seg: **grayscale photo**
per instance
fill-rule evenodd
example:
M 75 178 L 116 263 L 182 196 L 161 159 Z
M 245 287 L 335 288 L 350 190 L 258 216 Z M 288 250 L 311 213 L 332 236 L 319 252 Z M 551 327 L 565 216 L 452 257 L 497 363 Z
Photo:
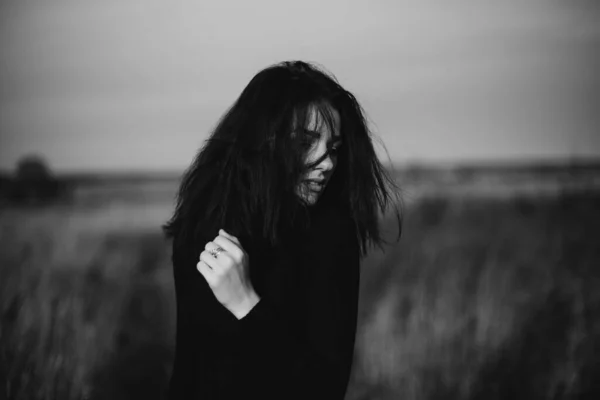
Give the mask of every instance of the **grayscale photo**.
M 371 0 L 276 1 L 272 0 L 0 0 L 0 400 L 587 400 L 600 399 L 600 5 L 593 0 Z

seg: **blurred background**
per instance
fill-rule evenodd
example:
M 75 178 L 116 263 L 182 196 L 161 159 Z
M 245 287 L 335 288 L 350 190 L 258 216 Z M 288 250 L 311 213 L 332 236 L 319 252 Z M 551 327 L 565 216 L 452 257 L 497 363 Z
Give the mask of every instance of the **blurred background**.
M 593 0 L 496 1 L 388 0 L 221 1 L 155 0 L 0 0 L 0 399 L 160 399 L 169 381 L 174 347 L 174 297 L 169 246 L 159 230 L 172 211 L 179 178 L 217 122 L 255 73 L 273 63 L 294 58 L 315 62 L 332 72 L 361 101 L 375 134 L 378 154 L 403 189 L 404 225 L 402 241 L 372 251 L 363 263 L 357 348 L 347 399 L 600 399 L 600 250 L 598 235 L 600 205 L 600 3 Z M 385 214 L 381 225 L 391 240 L 396 234 Z

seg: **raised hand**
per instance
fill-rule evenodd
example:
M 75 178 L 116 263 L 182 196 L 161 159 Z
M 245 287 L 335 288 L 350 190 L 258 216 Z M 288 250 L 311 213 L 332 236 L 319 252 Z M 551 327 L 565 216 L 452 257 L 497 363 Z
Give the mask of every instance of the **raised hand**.
M 243 317 L 258 303 L 259 299 L 252 285 L 249 275 L 249 258 L 238 239 L 221 229 L 213 241 L 206 243 L 204 251 L 200 255 L 197 269 L 203 275 L 218 301 L 239 319 Z

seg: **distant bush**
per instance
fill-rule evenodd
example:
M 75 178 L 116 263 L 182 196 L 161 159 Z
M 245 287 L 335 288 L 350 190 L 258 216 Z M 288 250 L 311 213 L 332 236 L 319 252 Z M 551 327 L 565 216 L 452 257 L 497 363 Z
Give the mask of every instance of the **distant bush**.
M 67 193 L 67 189 L 66 185 L 55 177 L 46 163 L 41 157 L 35 155 L 31 155 L 23 158 L 19 161 L 13 178 L 7 177 L 2 177 L 0 184 L 0 198 L 2 198 L 2 203 L 15 205 L 28 206 L 35 206 L 49 204 L 66 198 Z
M 0 204 L 2 204 L 8 201 L 9 194 L 12 188 L 12 181 L 9 176 L 4 174 L 0 174 Z

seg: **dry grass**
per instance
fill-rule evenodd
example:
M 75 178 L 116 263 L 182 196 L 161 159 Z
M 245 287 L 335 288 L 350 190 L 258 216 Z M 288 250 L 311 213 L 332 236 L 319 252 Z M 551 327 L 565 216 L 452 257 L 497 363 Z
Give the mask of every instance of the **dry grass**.
M 7 398 L 20 399 L 131 398 L 133 394 L 148 392 L 151 397 L 163 389 L 169 370 L 173 323 L 171 308 L 174 304 L 169 266 L 169 249 L 156 228 L 144 224 L 147 216 L 136 207 L 103 210 L 108 219 L 102 219 L 98 210 L 89 213 L 82 210 L 41 210 L 34 213 L 5 213 L 0 221 L 2 246 L 0 275 L 2 320 L 0 341 L 2 377 L 1 387 Z
M 402 242 L 373 263 L 366 262 L 357 359 L 352 398 L 413 399 L 549 399 L 600 398 L 600 389 L 594 378 L 600 371 L 596 361 L 600 356 L 600 248 L 594 233 L 600 220 L 600 194 L 564 194 L 557 198 L 519 198 L 511 200 L 453 199 L 436 198 L 426 199 L 409 208 Z
M 600 194 L 589 193 L 581 195 L 495 200 L 431 197 L 408 205 L 402 242 L 384 252 L 374 251 L 364 263 L 355 370 L 347 399 L 549 399 L 600 398 L 600 389 L 594 379 L 600 372 L 596 359 L 600 359 L 600 248 L 595 234 L 600 216 Z M 174 305 L 169 246 L 161 237 L 157 226 L 167 215 L 168 207 L 150 209 L 138 206 L 94 210 L 51 209 L 25 213 L 3 211 L 0 217 L 0 396 L 9 399 L 159 399 L 166 388 L 170 371 L 174 333 Z

